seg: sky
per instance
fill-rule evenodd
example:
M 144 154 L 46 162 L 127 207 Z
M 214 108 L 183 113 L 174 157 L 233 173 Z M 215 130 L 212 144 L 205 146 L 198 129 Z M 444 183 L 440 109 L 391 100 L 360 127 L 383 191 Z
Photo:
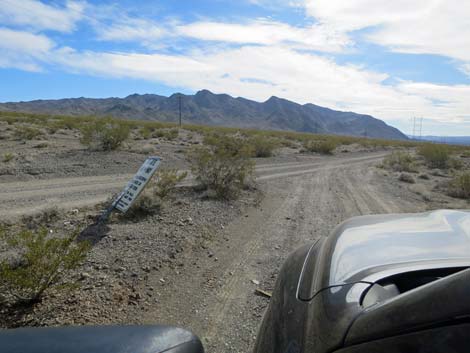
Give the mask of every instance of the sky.
M 121 1 L 73 0 L 0 0 L 0 102 L 75 97 L 123 97 L 135 93 L 151 93 L 167 95 L 177 92 L 192 94 L 202 89 L 263 101 L 272 96 L 282 97 L 302 104 L 311 103 L 335 109 L 373 115 L 409 134 L 413 131 L 412 118 L 423 119 L 421 135 L 470 135 L 470 1 L 452 0 L 210 0 L 125 0 Z

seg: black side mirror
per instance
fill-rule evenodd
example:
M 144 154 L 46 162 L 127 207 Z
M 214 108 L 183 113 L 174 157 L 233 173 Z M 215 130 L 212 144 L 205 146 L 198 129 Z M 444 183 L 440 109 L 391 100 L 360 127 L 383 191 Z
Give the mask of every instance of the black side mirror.
M 199 339 L 192 333 L 183 329 L 164 326 L 83 326 L 79 327 L 41 328 L 24 328 L 8 330 L 0 330 L 0 351 L 6 353 L 130 353 L 204 353 L 203 347 Z

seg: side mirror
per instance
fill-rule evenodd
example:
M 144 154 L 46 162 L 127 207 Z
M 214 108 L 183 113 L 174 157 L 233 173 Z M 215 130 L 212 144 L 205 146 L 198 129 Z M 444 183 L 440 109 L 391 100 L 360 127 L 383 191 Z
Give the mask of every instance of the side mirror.
M 5 353 L 128 353 L 204 353 L 203 347 L 199 339 L 192 333 L 183 329 L 164 326 L 82 326 L 80 327 L 38 328 L 25 328 L 6 330 L 0 330 L 0 343 L 1 351 Z

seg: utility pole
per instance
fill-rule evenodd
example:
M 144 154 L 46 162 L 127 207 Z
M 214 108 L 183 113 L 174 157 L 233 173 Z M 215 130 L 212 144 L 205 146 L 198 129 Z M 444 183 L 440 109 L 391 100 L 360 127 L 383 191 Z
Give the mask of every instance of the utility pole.
M 420 141 L 422 138 L 422 129 L 423 119 L 421 116 L 420 123 L 420 129 L 419 133 L 420 137 Z
M 181 128 L 182 122 L 182 95 L 180 94 L 178 95 L 179 107 L 179 125 Z

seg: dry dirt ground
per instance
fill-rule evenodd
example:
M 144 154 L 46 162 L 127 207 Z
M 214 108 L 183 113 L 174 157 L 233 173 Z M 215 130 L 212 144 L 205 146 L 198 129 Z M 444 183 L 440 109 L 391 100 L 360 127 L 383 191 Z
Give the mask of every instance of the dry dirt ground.
M 256 170 L 258 180 L 256 190 L 245 191 L 239 201 L 225 202 L 208 199 L 188 186 L 180 188 L 157 215 L 132 220 L 113 216 L 103 236 L 97 238 L 87 261 L 71 276 L 82 284 L 70 293 L 49 293 L 43 302 L 31 309 L 5 308 L 0 311 L 1 326 L 84 324 L 162 323 L 189 328 L 201 337 L 208 353 L 249 352 L 269 299 L 255 293 L 256 288 L 271 292 L 281 264 L 290 252 L 302 245 L 329 234 L 337 224 L 352 216 L 377 213 L 416 212 L 439 208 L 468 208 L 468 202 L 447 197 L 436 188 L 447 176 L 432 176 L 413 185 L 399 182 L 396 174 L 376 167 L 388 151 L 339 152 L 332 156 L 305 155 L 293 150 L 283 150 L 275 157 L 258 160 Z M 61 212 L 44 222 L 53 231 L 71 229 L 87 218 L 92 219 L 99 210 L 92 205 L 104 200 L 122 187 L 149 152 L 142 152 L 142 141 L 139 148 L 109 153 L 88 152 L 78 145 L 74 136 L 62 135 L 48 139 L 48 147 L 36 149 L 33 141 L 23 145 L 4 140 L 0 142 L 1 148 L 15 151 L 17 158 L 12 164 L 1 166 L 0 218 L 11 223 L 17 222 L 23 214 L 37 212 L 38 208 L 57 205 Z M 183 169 L 188 168 L 180 151 L 192 143 L 182 140 L 173 142 L 161 142 L 154 151 L 165 158 L 165 163 Z

